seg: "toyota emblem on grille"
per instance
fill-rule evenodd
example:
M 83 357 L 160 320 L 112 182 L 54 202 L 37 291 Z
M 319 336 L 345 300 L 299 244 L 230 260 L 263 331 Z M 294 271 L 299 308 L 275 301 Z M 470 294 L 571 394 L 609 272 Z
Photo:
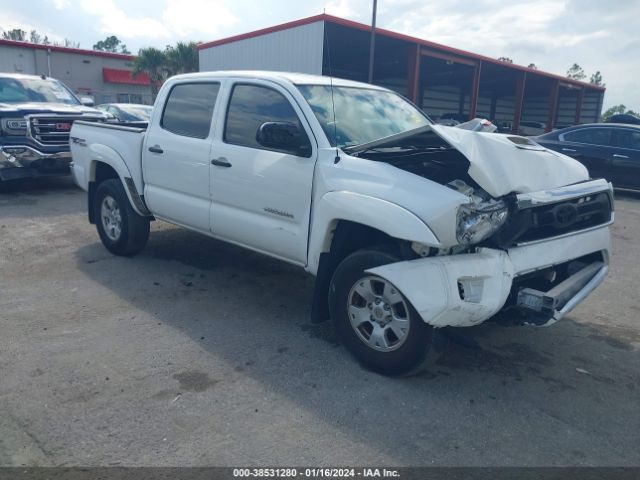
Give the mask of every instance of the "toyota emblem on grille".
M 56 130 L 70 130 L 71 128 L 71 123 L 56 123 Z
M 568 203 L 564 203 L 556 206 L 553 210 L 554 216 L 554 222 L 557 227 L 565 227 L 569 226 L 574 223 L 577 218 L 578 214 L 577 208 L 573 205 Z

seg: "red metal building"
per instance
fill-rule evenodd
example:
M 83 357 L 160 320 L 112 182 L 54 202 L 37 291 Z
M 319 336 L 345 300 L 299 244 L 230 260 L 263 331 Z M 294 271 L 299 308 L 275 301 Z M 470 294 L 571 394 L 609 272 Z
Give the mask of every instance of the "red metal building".
M 373 82 L 394 90 L 410 98 L 433 118 L 462 118 L 485 117 L 517 133 L 523 124 L 543 124 L 547 130 L 560 126 L 597 121 L 600 115 L 605 88 L 562 76 L 505 62 L 496 59 L 383 29 L 377 28 Z M 199 45 L 201 71 L 232 69 L 261 69 L 322 74 L 362 81 L 367 81 L 369 52 L 370 26 L 330 15 L 323 14 Z

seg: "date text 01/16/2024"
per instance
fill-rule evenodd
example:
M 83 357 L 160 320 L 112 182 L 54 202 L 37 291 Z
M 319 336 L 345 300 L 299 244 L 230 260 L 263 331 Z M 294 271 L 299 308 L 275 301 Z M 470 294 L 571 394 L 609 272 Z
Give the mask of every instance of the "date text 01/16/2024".
M 240 478 L 244 477 L 253 478 L 351 478 L 398 478 L 400 475 L 397 470 L 382 468 L 362 468 L 358 469 L 352 468 L 307 468 L 303 469 L 287 468 L 241 468 L 233 470 L 233 478 Z

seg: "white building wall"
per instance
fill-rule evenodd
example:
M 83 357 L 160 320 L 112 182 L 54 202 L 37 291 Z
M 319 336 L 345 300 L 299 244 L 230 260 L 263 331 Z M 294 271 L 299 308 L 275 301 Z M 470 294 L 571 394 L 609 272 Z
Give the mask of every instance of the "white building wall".
M 323 56 L 324 22 L 320 21 L 310 24 L 298 26 L 290 29 L 274 32 L 221 45 L 206 48 L 199 51 L 199 57 L 200 71 L 231 70 L 261 70 L 284 71 L 322 75 Z
M 36 74 L 36 65 L 34 53 L 32 49 L 18 47 L 2 46 L 0 49 L 0 72 L 13 72 L 25 74 Z
M 77 94 L 91 96 L 96 103 L 127 102 L 152 104 L 153 100 L 150 86 L 131 84 L 119 84 L 104 82 L 103 77 L 103 68 L 110 68 L 124 70 L 133 70 L 133 60 L 129 59 L 107 57 L 87 54 L 83 52 L 63 52 L 52 50 L 49 57 L 51 68 L 51 76 L 63 82 Z M 0 45 L 0 72 L 44 75 L 48 74 L 48 59 L 46 50 L 17 46 Z

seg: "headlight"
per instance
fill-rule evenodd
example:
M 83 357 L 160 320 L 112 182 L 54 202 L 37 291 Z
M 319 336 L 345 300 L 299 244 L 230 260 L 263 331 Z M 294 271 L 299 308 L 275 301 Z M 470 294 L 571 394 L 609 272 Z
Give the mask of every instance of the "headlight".
M 25 135 L 27 130 L 27 122 L 24 117 L 20 118 L 8 118 L 2 119 L 1 123 L 1 127 L 2 131 L 9 135 Z
M 508 208 L 502 200 L 496 200 L 493 199 L 489 200 L 460 206 L 457 215 L 457 227 L 456 234 L 458 242 L 463 245 L 468 245 L 475 244 L 489 237 L 499 229 L 506 221 L 508 214 Z

